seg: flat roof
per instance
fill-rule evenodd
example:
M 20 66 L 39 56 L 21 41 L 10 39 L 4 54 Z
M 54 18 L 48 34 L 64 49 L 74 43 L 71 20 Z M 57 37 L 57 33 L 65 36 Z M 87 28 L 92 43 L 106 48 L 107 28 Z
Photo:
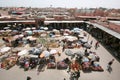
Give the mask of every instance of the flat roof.
M 47 24 L 52 23 L 80 23 L 85 21 L 44 21 L 45 25 L 47 22 Z
M 109 21 L 115 24 L 120 25 L 120 21 Z
M 120 33 L 118 33 L 114 31 L 103 26 L 96 23 L 87 22 L 85 23 L 91 24 L 96 27 L 108 33 L 109 34 L 113 35 L 114 36 L 119 39 L 120 39 Z
M 0 23 L 12 23 L 23 22 L 35 22 L 35 20 L 21 20 L 19 21 L 0 21 Z

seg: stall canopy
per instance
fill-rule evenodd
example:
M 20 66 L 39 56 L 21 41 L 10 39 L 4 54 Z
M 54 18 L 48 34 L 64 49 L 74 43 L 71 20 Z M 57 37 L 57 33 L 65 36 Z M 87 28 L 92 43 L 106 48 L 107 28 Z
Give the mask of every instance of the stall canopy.
M 32 35 L 34 33 L 30 30 L 26 30 L 28 31 L 24 31 L 29 35 Z
M 45 57 L 49 57 L 50 56 L 50 52 L 48 51 L 43 51 L 41 55 L 40 53 L 40 58 Z
M 50 54 L 57 54 L 58 53 L 57 50 L 53 49 L 50 51 Z
M 27 55 L 28 54 L 28 50 L 27 51 L 26 49 L 21 51 L 18 53 L 18 57 L 19 56 Z
M 69 49 L 65 49 L 65 54 L 68 56 L 74 56 L 75 54 Z
M 78 40 L 77 37 L 71 36 L 64 36 L 64 39 L 67 39 L 69 41 L 73 41 Z
M 84 56 L 84 52 L 78 51 L 74 53 L 79 56 Z
M 87 57 L 90 59 L 94 61 L 96 58 L 94 54 L 91 54 Z
M 9 51 L 11 48 L 9 47 L 5 47 L 1 49 L 0 48 L 0 53 L 4 53 Z
M 30 39 L 28 40 L 33 41 L 37 39 L 37 38 L 30 36 L 28 36 L 27 39 Z
M 82 29 L 78 28 L 73 28 L 72 32 L 81 33 L 79 32 L 84 31 Z
M 5 30 L 9 29 L 11 27 L 4 27 Z

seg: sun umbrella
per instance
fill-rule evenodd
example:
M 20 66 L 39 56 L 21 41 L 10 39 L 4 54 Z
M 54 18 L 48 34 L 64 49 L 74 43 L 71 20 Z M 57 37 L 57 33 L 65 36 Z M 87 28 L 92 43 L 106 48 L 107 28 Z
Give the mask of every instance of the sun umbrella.
M 39 30 L 34 30 L 32 31 L 37 33 L 38 31 Z
M 50 51 L 50 54 L 57 54 L 58 53 L 57 50 L 53 49 Z
M 54 32 L 55 32 L 59 31 L 56 29 L 51 30 Z
M 34 58 L 38 58 L 38 56 L 36 55 L 29 55 L 29 57 Z
M 35 30 L 37 28 L 33 27 L 32 30 Z
M 83 43 L 86 43 L 87 42 L 87 38 L 83 37 L 85 38 L 79 40 Z
M 69 56 L 74 56 L 75 54 L 69 49 L 65 49 L 65 54 Z
M 79 56 L 84 56 L 84 53 L 80 51 L 75 52 L 75 54 Z
M 46 31 L 44 30 L 37 30 L 39 34 L 40 33 L 44 33 Z
M 84 36 L 85 35 L 81 34 L 77 36 L 80 38 L 84 38 Z
M 25 39 L 30 39 L 28 40 L 33 41 L 37 39 L 37 38 L 30 36 L 29 36 Z
M 22 31 L 25 31 L 27 29 L 23 28 Z
M 45 29 L 43 28 L 45 27 L 40 27 L 41 30 Z
M 48 30 L 48 27 L 44 27 L 44 30 Z
M 22 34 L 20 34 L 19 37 L 21 37 L 21 38 L 25 36 Z
M 27 32 L 28 35 L 32 35 L 34 33 L 30 30 L 24 32 Z
M 5 32 L 5 30 L 0 30 L 0 32 Z
M 62 34 L 65 36 L 66 36 L 70 35 L 67 33 Z
M 49 57 L 50 53 L 51 52 L 45 51 L 44 50 L 40 56 L 41 58 L 44 57 Z
M 86 43 L 83 45 L 83 46 L 88 49 L 90 49 L 92 46 L 90 44 Z
M 7 30 L 6 31 L 6 32 L 10 32 L 13 31 L 9 29 Z
M 30 30 L 32 28 L 27 27 L 26 30 Z
M 64 39 L 67 39 L 69 41 L 73 41 L 77 40 L 77 37 L 71 36 L 64 36 Z
M 18 56 L 22 56 L 23 55 L 28 54 L 28 50 L 25 49 L 25 50 L 20 51 L 18 54 Z
M 44 33 L 39 36 L 43 37 L 46 37 L 48 35 Z
M 82 31 L 82 29 L 78 28 L 74 28 L 74 29 L 70 31 L 77 33 L 81 33 Z
M 31 41 L 34 41 L 38 39 L 33 37 L 28 39 Z
M 27 39 L 34 38 L 32 36 L 28 36 L 28 37 L 25 38 Z
M 3 53 L 4 53 L 10 50 L 12 48 L 8 47 L 5 47 L 1 49 L 0 52 Z
M 82 62 L 89 62 L 89 59 L 87 57 L 83 57 L 82 60 Z
M 18 31 L 19 30 L 14 30 L 11 32 L 17 33 Z
M 76 41 L 78 39 L 76 37 L 72 37 L 67 39 L 69 41 Z
M 4 27 L 5 30 L 9 29 L 11 27 Z
M 90 54 L 88 57 L 89 59 L 93 60 L 97 59 L 96 58 L 94 54 Z
M 37 54 L 36 55 L 41 53 L 43 51 L 37 48 L 35 48 L 35 51 L 34 49 L 33 54 Z
M 19 38 L 19 35 L 15 35 L 14 37 L 13 35 L 13 40 L 15 40 Z

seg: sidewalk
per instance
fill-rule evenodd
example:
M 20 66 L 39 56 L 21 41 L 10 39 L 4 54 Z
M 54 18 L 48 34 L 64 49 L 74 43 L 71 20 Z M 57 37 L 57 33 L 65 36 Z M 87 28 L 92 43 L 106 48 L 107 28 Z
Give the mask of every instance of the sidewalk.
M 79 80 L 119 80 L 120 78 L 120 74 L 119 76 L 120 70 L 120 63 L 106 50 L 100 43 L 100 48 L 99 46 L 97 50 L 96 51 L 94 46 L 96 42 L 97 42 L 95 38 L 94 40 L 94 38 L 90 36 L 89 41 L 89 43 L 92 39 L 93 41 L 93 42 L 92 46 L 91 51 L 95 51 L 99 56 L 100 57 L 100 61 L 99 64 L 103 67 L 104 71 L 105 72 L 99 72 L 85 73 L 81 72 L 81 76 Z M 110 74 L 106 69 L 107 69 L 107 64 L 110 60 L 114 59 L 115 59 L 114 64 L 113 62 L 112 69 L 113 70 Z

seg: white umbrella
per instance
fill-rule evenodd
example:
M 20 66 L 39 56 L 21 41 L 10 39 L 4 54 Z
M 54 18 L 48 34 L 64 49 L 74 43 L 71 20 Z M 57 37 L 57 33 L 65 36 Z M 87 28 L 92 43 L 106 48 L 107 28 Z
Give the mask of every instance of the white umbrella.
M 43 51 L 41 55 L 39 56 L 42 57 L 49 57 L 50 56 L 50 52 L 48 51 Z
M 89 59 L 93 60 L 97 59 L 96 58 L 94 54 L 90 54 L 88 57 Z
M 13 35 L 13 40 L 17 40 L 15 39 L 19 38 L 19 35 L 15 35 L 14 37 Z
M 89 62 L 89 59 L 87 57 L 83 57 L 82 60 L 82 62 Z
M 48 30 L 48 27 L 44 27 L 44 30 Z
M 48 35 L 44 33 L 39 36 L 44 37 Z
M 27 29 L 23 28 L 22 31 L 25 31 Z
M 21 38 L 25 36 L 22 34 L 20 34 L 19 37 L 21 37 Z
M 5 31 L 10 32 L 13 31 L 9 29 Z
M 25 49 L 25 50 L 20 51 L 18 54 L 18 56 L 22 56 L 23 55 L 28 54 L 28 50 Z
M 69 56 L 74 56 L 75 54 L 69 49 L 65 49 L 65 54 Z
M 70 35 L 67 33 L 62 34 L 65 36 L 66 36 Z
M 50 54 L 57 54 L 58 53 L 57 50 L 53 49 L 50 51 Z
M 11 32 L 18 33 L 18 30 L 14 30 Z
M 85 36 L 82 40 L 81 38 L 80 40 L 82 43 L 86 43 L 87 42 L 87 38 Z
M 28 30 L 24 32 L 27 32 L 28 35 L 32 35 L 34 33 L 30 30 Z
M 84 56 L 84 53 L 80 51 L 75 52 L 75 54 L 79 56 Z
M 82 45 L 84 46 L 84 47 L 88 49 L 90 49 L 92 46 L 88 43 L 86 43 Z
M 27 27 L 26 30 L 30 30 L 32 28 Z
M 66 32 L 70 32 L 70 30 L 69 29 L 65 29 Z
M 81 35 L 77 35 L 79 36 L 77 37 L 84 38 L 84 35 L 82 34 Z
M 38 32 L 38 30 L 33 30 L 33 32 Z
M 65 36 L 65 40 L 66 39 L 69 41 L 73 41 L 77 40 L 77 37 L 71 36 Z
M 4 27 L 4 29 L 9 29 L 11 27 Z
M 1 49 L 0 52 L 3 53 L 4 53 L 10 50 L 12 48 L 8 47 L 5 47 Z
M 45 29 L 43 28 L 45 27 L 40 27 L 41 30 Z
M 27 39 L 32 40 L 30 41 L 34 40 L 38 39 L 31 36 L 28 36 Z
M 56 29 L 51 30 L 54 32 L 55 32 L 59 31 Z
M 33 27 L 32 30 L 35 30 L 37 28 Z
M 38 56 L 36 55 L 29 55 L 29 57 L 34 58 L 38 58 Z
M 27 39 L 33 38 L 32 37 L 32 36 L 28 36 Z
M 0 32 L 5 32 L 5 30 L 0 30 Z

